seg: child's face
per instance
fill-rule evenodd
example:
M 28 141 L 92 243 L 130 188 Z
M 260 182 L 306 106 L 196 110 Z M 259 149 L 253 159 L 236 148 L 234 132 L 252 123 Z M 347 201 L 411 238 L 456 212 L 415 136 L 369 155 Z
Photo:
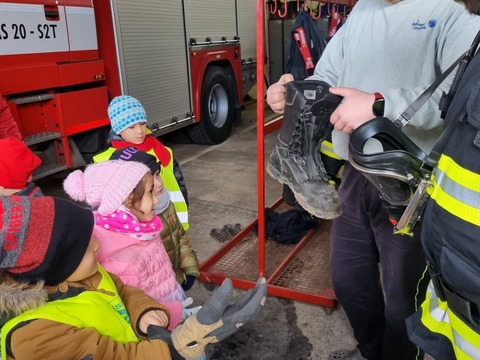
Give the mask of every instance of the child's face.
M 133 125 L 120 132 L 119 136 L 120 135 L 124 141 L 129 142 L 133 144 L 141 144 L 144 142 L 146 134 L 146 122 L 141 122 Z
M 159 174 L 159 171 L 158 171 L 153 175 L 154 185 L 154 193 L 157 198 L 164 190 L 163 180 L 162 179 Z
M 66 280 L 74 282 L 76 281 L 80 281 L 87 278 L 91 276 L 97 272 L 97 251 L 99 247 L 99 243 L 96 239 L 92 237 L 86 251 L 84 256 L 81 262 L 77 268 Z
M 135 203 L 131 209 L 132 213 L 136 216 L 139 221 L 143 222 L 147 222 L 152 220 L 155 215 L 154 209 L 158 202 L 157 197 L 154 192 L 154 181 L 153 176 L 149 173 L 147 173 L 142 180 L 144 183 L 144 193 L 140 201 Z

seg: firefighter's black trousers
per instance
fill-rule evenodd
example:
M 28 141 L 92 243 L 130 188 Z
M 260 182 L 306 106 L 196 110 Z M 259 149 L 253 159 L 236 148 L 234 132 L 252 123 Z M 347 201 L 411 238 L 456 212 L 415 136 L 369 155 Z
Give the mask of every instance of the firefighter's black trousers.
M 393 225 L 389 222 L 388 215 L 379 198 L 379 193 L 361 173 L 357 172 L 347 161 L 339 191 L 342 204 L 342 215 L 333 221 L 331 236 L 331 251 L 330 266 L 335 293 L 348 317 L 363 356 L 371 360 L 414 360 L 418 349 L 408 339 L 404 320 L 415 311 L 415 297 L 417 286 L 426 266 L 420 240 L 420 231 L 413 237 L 402 235 L 392 235 Z M 418 304 L 422 303 L 428 281 L 428 276 L 425 270 L 425 278 L 420 284 Z M 340 343 L 338 348 L 345 348 Z

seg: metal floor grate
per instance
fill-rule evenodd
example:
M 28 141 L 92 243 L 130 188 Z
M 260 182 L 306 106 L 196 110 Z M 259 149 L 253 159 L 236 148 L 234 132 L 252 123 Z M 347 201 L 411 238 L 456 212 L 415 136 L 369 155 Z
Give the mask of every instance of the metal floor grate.
M 331 221 L 322 220 L 318 228 L 312 230 L 296 245 L 283 245 L 271 240 L 265 240 L 265 271 L 269 286 L 275 287 L 276 295 L 333 307 L 335 301 L 329 269 L 329 253 L 330 245 L 329 241 Z M 258 276 L 258 237 L 251 231 L 253 224 L 240 234 L 243 238 L 230 240 L 236 244 L 229 244 L 230 248 L 218 254 L 201 266 L 203 279 L 208 281 L 215 277 L 228 277 L 234 279 L 239 279 L 254 283 Z M 327 302 L 321 301 L 324 296 Z M 278 210 L 282 212 L 282 205 Z

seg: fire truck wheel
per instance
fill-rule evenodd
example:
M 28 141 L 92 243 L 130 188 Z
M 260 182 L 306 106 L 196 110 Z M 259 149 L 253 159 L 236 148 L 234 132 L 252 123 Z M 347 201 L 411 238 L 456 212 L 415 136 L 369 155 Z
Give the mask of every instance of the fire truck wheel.
M 189 135 L 195 143 L 208 145 L 219 144 L 228 138 L 231 132 L 234 119 L 234 93 L 226 71 L 222 67 L 216 66 L 210 66 L 206 71 L 202 86 L 201 107 L 201 118 L 200 122 L 189 127 Z
M 171 141 L 181 144 L 190 144 L 193 142 L 189 134 L 188 133 L 187 129 L 180 129 L 166 135 L 165 136 Z

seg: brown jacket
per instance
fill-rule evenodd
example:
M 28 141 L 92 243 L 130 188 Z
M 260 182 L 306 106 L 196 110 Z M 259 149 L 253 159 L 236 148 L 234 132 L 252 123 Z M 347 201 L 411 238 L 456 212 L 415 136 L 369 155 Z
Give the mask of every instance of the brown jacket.
M 129 314 L 132 326 L 137 336 L 146 341 L 134 342 L 124 344 L 114 341 L 110 337 L 99 334 L 95 328 L 78 328 L 62 323 L 49 320 L 41 319 L 21 323 L 14 328 L 7 339 L 7 348 L 2 350 L 8 354 L 8 359 L 22 360 L 47 359 L 93 359 L 119 360 L 142 359 L 154 359 L 158 360 L 171 359 L 171 355 L 168 344 L 160 340 L 147 341 L 145 335 L 139 329 L 139 321 L 143 314 L 151 310 L 158 309 L 166 311 L 164 307 L 146 295 L 140 290 L 123 284 L 119 278 L 114 275 L 110 274 Z M 57 293 L 62 285 L 62 292 L 65 292 L 65 283 L 68 287 L 67 294 L 75 295 L 75 290 L 84 289 L 88 291 L 96 291 L 101 279 L 102 274 L 98 273 L 80 282 L 71 283 L 67 282 L 55 287 L 37 287 L 36 290 L 41 291 L 47 290 L 50 296 Z M 20 303 L 26 299 L 19 299 L 19 304 L 12 304 L 17 313 L 19 308 L 25 308 L 25 304 Z M 30 293 L 27 301 L 32 301 L 32 294 Z M 0 308 L 4 315 L 6 309 Z M 24 291 L 20 291 L 16 294 L 27 293 Z M 14 293 L 10 285 L 9 292 Z M 5 288 L 0 288 L 1 291 L 5 293 Z

